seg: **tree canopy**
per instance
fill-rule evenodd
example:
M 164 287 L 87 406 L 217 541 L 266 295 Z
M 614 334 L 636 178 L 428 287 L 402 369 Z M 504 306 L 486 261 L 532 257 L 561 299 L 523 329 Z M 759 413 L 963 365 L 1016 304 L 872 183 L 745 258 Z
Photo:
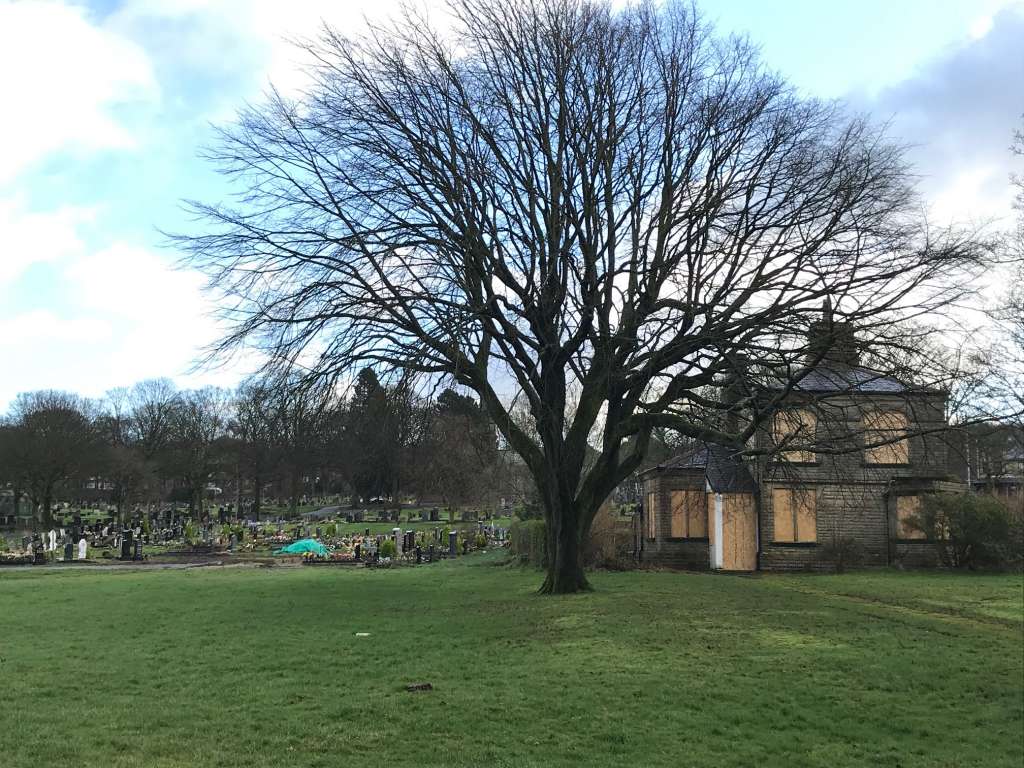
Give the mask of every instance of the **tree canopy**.
M 296 101 L 272 91 L 266 103 L 243 111 L 208 154 L 237 186 L 238 205 L 194 204 L 206 225 L 179 240 L 223 297 L 233 327 L 217 351 L 256 344 L 285 368 L 298 360 L 317 377 L 347 376 L 366 365 L 446 378 L 472 390 L 509 445 L 523 458 L 536 483 L 545 510 L 551 557 L 543 591 L 564 592 L 587 588 L 579 561 L 580 545 L 600 504 L 641 462 L 656 428 L 742 447 L 770 411 L 749 390 L 760 381 L 783 381 L 783 398 L 817 352 L 806 344 L 806 329 L 829 299 L 838 321 L 855 323 L 867 343 L 885 347 L 893 321 L 931 316 L 963 295 L 978 250 L 968 238 L 930 228 L 919 209 L 903 151 L 866 118 L 846 114 L 838 104 L 804 98 L 766 68 L 748 40 L 719 37 L 687 4 L 639 4 L 621 8 L 585 0 L 452 0 L 453 30 L 444 34 L 412 12 L 359 38 L 328 28 L 305 48 L 314 56 L 311 87 Z M 745 363 L 748 389 L 732 400 L 714 394 Z M 532 423 L 525 430 L 512 415 L 514 403 L 524 403 Z M 740 407 L 748 416 L 740 423 L 723 417 Z

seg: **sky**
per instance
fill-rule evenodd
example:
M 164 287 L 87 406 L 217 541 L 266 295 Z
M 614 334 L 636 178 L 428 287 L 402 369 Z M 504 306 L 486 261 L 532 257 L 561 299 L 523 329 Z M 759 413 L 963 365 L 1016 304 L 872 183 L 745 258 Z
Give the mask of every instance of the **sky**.
M 203 347 L 219 335 L 199 274 L 176 268 L 177 256 L 160 231 L 190 231 L 183 199 L 217 202 L 229 189 L 200 154 L 218 124 L 229 123 L 239 107 L 260 101 L 269 84 L 293 93 L 304 85 L 300 58 L 289 40 L 313 35 L 322 21 L 352 33 L 366 22 L 396 12 L 396 0 L 95 0 L 0 0 L 0 87 L 5 105 L 0 137 L 0 412 L 18 392 L 55 387 L 97 398 L 111 388 L 158 376 L 170 376 L 181 386 L 234 385 L 253 363 L 245 358 L 217 368 L 192 369 Z M 806 95 L 839 100 L 890 125 L 891 136 L 907 143 L 929 214 L 939 222 L 978 222 L 1008 228 L 1012 212 L 1009 173 L 1024 171 L 1008 149 L 1024 110 L 1024 0 L 704 0 L 698 4 L 721 33 L 746 34 L 761 46 L 764 60 Z

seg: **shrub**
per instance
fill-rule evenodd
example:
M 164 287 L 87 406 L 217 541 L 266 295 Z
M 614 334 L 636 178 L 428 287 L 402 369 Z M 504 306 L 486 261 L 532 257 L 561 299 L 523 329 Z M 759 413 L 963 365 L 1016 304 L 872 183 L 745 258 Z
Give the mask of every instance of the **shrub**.
M 475 547 L 481 549 L 486 548 L 487 544 L 487 539 L 485 535 L 478 533 L 475 538 L 474 543 Z
M 907 522 L 911 527 L 924 533 L 935 544 L 939 560 L 948 567 L 973 569 L 1019 567 L 1024 559 L 1024 529 L 1019 518 L 997 499 L 987 495 L 939 493 L 926 497 L 920 513 Z
M 836 573 L 843 573 L 848 567 L 860 564 L 864 557 L 864 550 L 861 544 L 855 537 L 847 536 L 835 536 L 821 547 L 820 553 L 821 559 L 833 565 Z
M 618 508 L 606 503 L 600 508 L 593 521 L 583 549 L 584 564 L 591 567 L 618 569 L 629 567 L 633 561 L 631 556 L 633 539 L 631 519 L 620 516 Z
M 382 557 L 393 558 L 397 553 L 397 547 L 395 542 L 391 539 L 387 539 L 382 542 L 378 551 L 381 558 Z
M 520 562 L 540 568 L 547 567 L 547 547 L 546 526 L 544 520 L 533 520 L 517 520 L 512 523 L 510 530 L 510 548 L 513 554 Z

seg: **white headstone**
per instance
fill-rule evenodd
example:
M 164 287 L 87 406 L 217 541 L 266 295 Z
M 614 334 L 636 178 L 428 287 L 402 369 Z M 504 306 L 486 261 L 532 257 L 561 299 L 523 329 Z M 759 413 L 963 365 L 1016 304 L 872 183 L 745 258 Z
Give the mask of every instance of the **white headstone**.
M 87 542 L 85 538 L 81 538 L 78 544 L 78 549 L 77 560 L 83 560 L 87 559 L 87 550 L 88 546 Z

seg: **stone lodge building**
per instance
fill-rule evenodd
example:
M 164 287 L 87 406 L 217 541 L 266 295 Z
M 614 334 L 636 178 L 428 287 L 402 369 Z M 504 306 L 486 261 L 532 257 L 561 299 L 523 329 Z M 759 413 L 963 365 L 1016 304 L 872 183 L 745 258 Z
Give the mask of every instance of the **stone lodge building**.
M 741 458 L 735 449 L 716 444 L 698 444 L 642 474 L 644 496 L 637 543 L 640 563 L 685 568 L 741 571 L 831 569 L 840 551 L 858 551 L 863 564 L 931 565 L 935 560 L 935 547 L 906 521 L 920 510 L 922 496 L 941 491 L 963 491 L 967 487 L 949 474 L 945 391 L 911 386 L 860 365 L 853 331 L 847 324 L 833 322 L 827 304 L 822 320 L 812 325 L 811 350 L 827 338 L 828 349 L 817 349 L 818 364 L 805 371 L 798 385 L 782 400 L 769 425 L 751 440 L 756 458 Z

